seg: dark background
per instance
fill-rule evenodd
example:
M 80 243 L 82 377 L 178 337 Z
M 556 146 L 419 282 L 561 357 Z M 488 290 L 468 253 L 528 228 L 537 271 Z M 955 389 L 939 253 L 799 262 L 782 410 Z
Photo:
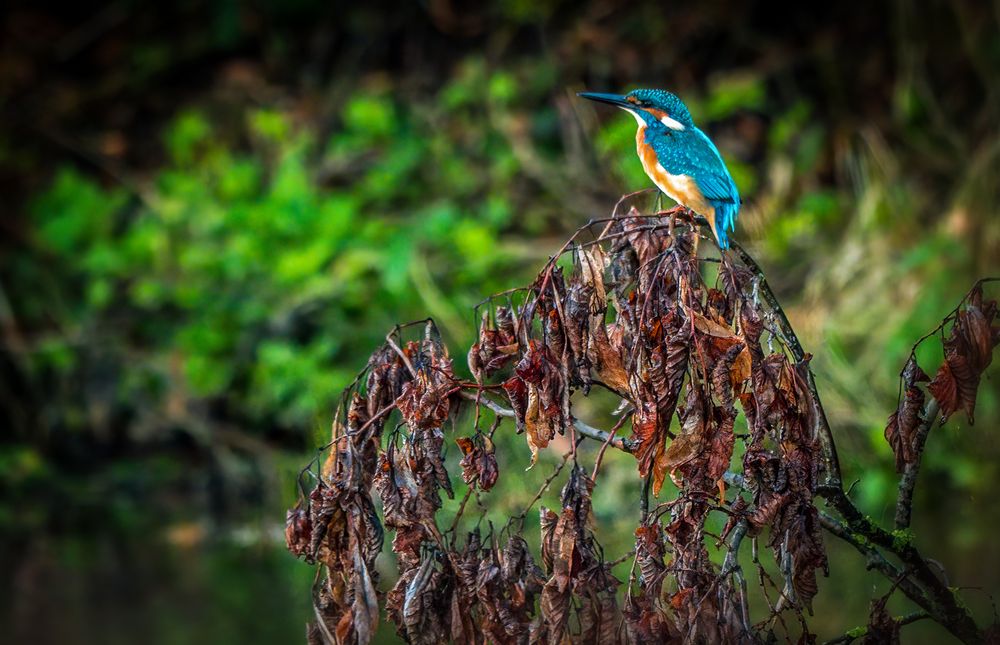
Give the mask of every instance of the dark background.
M 393 323 L 434 315 L 460 365 L 475 328 L 470 308 L 488 293 L 524 283 L 577 225 L 608 213 L 619 194 L 648 186 L 634 151 L 632 119 L 575 99 L 575 91 L 663 87 L 677 92 L 720 147 L 747 202 L 735 234 L 759 258 L 810 352 L 855 500 L 876 520 L 891 518 L 896 479 L 882 430 L 897 397 L 897 374 L 913 341 L 948 313 L 977 276 L 1000 273 L 1000 36 L 1000 4 L 987 2 L 800 3 L 780 10 L 766 2 L 496 2 L 465 8 L 459 2 L 113 2 L 79 6 L 11 0 L 0 11 L 0 631 L 4 641 L 78 643 L 299 642 L 308 616 L 312 569 L 283 552 L 283 510 L 294 498 L 294 475 L 328 431 L 333 403 Z M 914 527 L 918 545 L 940 561 L 983 623 L 989 622 L 1000 556 L 995 543 L 998 395 L 995 365 L 983 381 L 975 427 L 958 418 L 931 434 Z M 888 590 L 850 550 L 830 542 L 833 574 L 821 583 L 814 626 L 826 638 L 865 622 L 868 598 Z M 594 507 L 608 552 L 629 549 L 637 478 L 629 457 L 610 457 Z M 541 468 L 521 477 L 528 453 L 520 437 L 501 441 L 510 473 L 487 498 L 499 513 L 522 507 L 547 473 Z M 903 629 L 907 642 L 939 642 L 944 632 L 924 621 Z M 932 346 L 921 358 L 931 370 L 939 359 Z

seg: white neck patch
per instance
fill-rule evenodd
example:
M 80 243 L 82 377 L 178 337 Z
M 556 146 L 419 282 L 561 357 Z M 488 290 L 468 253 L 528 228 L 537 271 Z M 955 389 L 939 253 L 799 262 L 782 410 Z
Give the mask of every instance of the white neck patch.
M 622 109 L 626 111 L 634 117 L 639 127 L 644 127 L 646 124 L 642 117 L 634 110 L 622 106 L 618 106 Z
M 671 129 L 676 131 L 680 131 L 685 130 L 685 126 L 678 121 L 668 116 L 664 116 L 659 120 L 663 125 Z

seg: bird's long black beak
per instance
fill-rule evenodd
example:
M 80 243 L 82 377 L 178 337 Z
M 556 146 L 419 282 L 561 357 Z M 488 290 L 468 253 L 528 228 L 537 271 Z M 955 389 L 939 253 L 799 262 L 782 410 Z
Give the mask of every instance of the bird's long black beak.
M 581 92 L 576 95 L 584 98 L 595 101 L 609 104 L 621 107 L 631 107 L 632 105 L 621 95 L 605 93 Z

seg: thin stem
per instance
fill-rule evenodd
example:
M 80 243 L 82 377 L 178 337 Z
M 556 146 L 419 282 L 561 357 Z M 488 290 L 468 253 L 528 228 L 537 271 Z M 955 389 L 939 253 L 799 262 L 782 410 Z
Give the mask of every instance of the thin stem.
M 916 341 L 911 349 L 910 356 L 914 355 L 918 346 L 926 340 L 941 331 L 958 312 L 974 292 L 984 284 L 1000 281 L 1000 277 L 988 277 L 977 280 L 970 289 L 951 312 L 943 318 L 940 324 L 922 336 Z
M 915 448 L 916 460 L 906 465 L 899 483 L 895 517 L 895 529 L 905 529 L 910 526 L 912 511 L 913 495 L 921 465 L 924 447 L 931 428 L 938 417 L 939 405 L 936 399 L 931 398 L 926 405 L 922 422 L 917 431 L 915 439 Z
M 546 479 L 533 497 L 521 512 L 510 519 L 518 519 L 523 521 L 526 518 L 527 514 L 537 501 L 543 496 L 550 486 L 552 482 L 556 479 L 572 455 L 572 451 L 567 451 L 562 457 L 560 462 L 554 470 Z
M 574 418 L 572 422 L 577 432 L 583 436 L 601 442 L 607 442 L 616 448 L 628 453 L 633 452 L 633 447 L 630 441 L 621 437 L 614 437 L 609 432 L 593 427 L 578 419 Z M 484 395 L 479 402 L 487 407 L 500 417 L 515 418 L 514 411 L 499 404 Z M 476 401 L 476 397 L 470 392 L 462 391 L 460 396 L 472 401 Z
M 748 636 L 752 635 L 749 615 L 749 610 L 747 598 L 746 582 L 739 561 L 739 552 L 743 538 L 747 533 L 749 526 L 747 519 L 741 519 L 734 528 L 731 535 L 728 552 L 724 560 L 720 576 L 733 575 L 740 587 L 740 613 L 744 635 Z
M 624 413 L 610 432 L 608 437 L 604 442 L 601 447 L 596 458 L 594 467 L 591 479 L 595 482 L 606 450 L 611 443 L 617 432 L 625 422 L 629 415 Z

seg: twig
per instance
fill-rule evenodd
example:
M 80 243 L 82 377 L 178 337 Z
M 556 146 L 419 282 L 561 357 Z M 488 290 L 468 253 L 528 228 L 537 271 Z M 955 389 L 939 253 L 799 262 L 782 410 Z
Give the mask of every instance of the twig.
M 914 490 L 921 465 L 925 444 L 931 428 L 938 417 L 939 405 L 936 399 L 931 398 L 926 405 L 922 422 L 917 431 L 915 439 L 915 449 L 916 459 L 906 465 L 899 483 L 895 517 L 895 529 L 907 529 L 910 525 Z
M 573 424 L 577 432 L 584 437 L 603 442 L 609 442 L 612 446 L 630 454 L 634 449 L 630 441 L 624 438 L 612 436 L 609 432 L 593 427 L 574 417 Z M 499 404 L 484 395 L 479 402 L 499 416 L 511 418 L 515 417 L 514 411 Z M 474 402 L 477 398 L 470 392 L 462 391 L 460 396 Z
M 749 526 L 746 519 L 740 519 L 733 531 L 730 539 L 729 550 L 724 560 L 720 577 L 724 577 L 731 574 L 735 577 L 740 587 L 740 614 L 744 636 L 752 635 L 749 615 L 749 610 L 747 598 L 747 586 L 738 557 L 742 541 L 748 530 Z
M 522 511 L 522 512 L 510 519 L 518 519 L 523 521 L 526 517 L 529 511 L 548 489 L 552 482 L 562 471 L 573 452 L 569 451 L 562 456 L 561 461 L 550 475 L 546 479 L 537 492 Z
M 632 549 L 618 558 L 614 560 L 607 563 L 607 567 L 612 568 L 623 563 L 630 559 L 634 557 L 636 552 Z
M 459 508 L 454 517 L 451 525 L 447 531 L 445 531 L 445 535 L 452 534 L 452 545 L 454 545 L 454 541 L 457 535 L 456 529 L 462 516 L 463 516 L 466 505 L 476 487 L 476 480 L 469 482 L 467 490 L 462 500 Z
M 983 284 L 1000 281 L 1000 276 L 995 277 L 988 277 L 977 280 L 952 311 L 947 314 L 937 326 L 926 333 L 915 342 L 911 349 L 910 355 L 914 356 L 917 348 L 926 340 L 936 334 L 944 328 L 958 312 L 976 290 L 982 287 Z
M 386 342 L 397 354 L 402 360 L 408 369 L 411 375 L 415 377 L 417 373 L 408 357 L 406 355 L 391 337 L 395 330 L 386 336 Z
M 852 643 L 855 639 L 863 638 L 868 632 L 868 626 L 859 629 L 855 629 L 831 640 L 825 642 L 824 645 L 842 645 Z M 918 611 L 892 619 L 900 626 L 904 626 L 931 617 L 926 611 Z
M 845 520 L 848 534 L 861 536 L 874 545 L 891 552 L 897 556 L 924 592 L 929 606 L 925 607 L 936 621 L 964 643 L 982 642 L 982 634 L 968 610 L 959 601 L 947 584 L 940 579 L 930 563 L 908 539 L 900 539 L 886 531 L 862 514 L 839 486 L 820 486 L 817 491 Z M 909 596 L 913 598 L 902 583 L 899 587 Z
M 806 359 L 806 354 L 784 311 L 770 287 L 762 270 L 755 260 L 741 245 L 733 241 L 730 246 L 739 256 L 742 262 L 753 271 L 758 279 L 761 295 L 776 317 L 781 331 L 796 361 L 800 363 Z M 817 428 L 825 462 L 826 484 L 841 486 L 841 472 L 835 444 L 827 417 L 819 395 L 812 369 L 807 364 L 805 372 L 806 381 L 812 400 L 817 423 Z
M 608 446 L 611 443 L 617 432 L 629 416 L 628 414 L 623 414 L 619 420 L 611 430 L 608 437 L 604 442 L 601 447 L 596 458 L 594 467 L 591 479 L 595 481 L 597 477 L 605 452 Z
M 878 549 L 859 534 L 855 534 L 843 523 L 824 512 L 820 512 L 820 522 L 824 529 L 852 546 L 865 557 L 866 568 L 870 570 L 874 569 L 889 579 L 896 580 L 899 587 L 914 603 L 928 611 L 932 605 L 922 590 L 894 565 L 890 563 Z
M 650 491 L 653 473 L 651 468 L 643 483 L 640 501 L 641 523 L 645 525 L 649 512 L 649 503 Z

